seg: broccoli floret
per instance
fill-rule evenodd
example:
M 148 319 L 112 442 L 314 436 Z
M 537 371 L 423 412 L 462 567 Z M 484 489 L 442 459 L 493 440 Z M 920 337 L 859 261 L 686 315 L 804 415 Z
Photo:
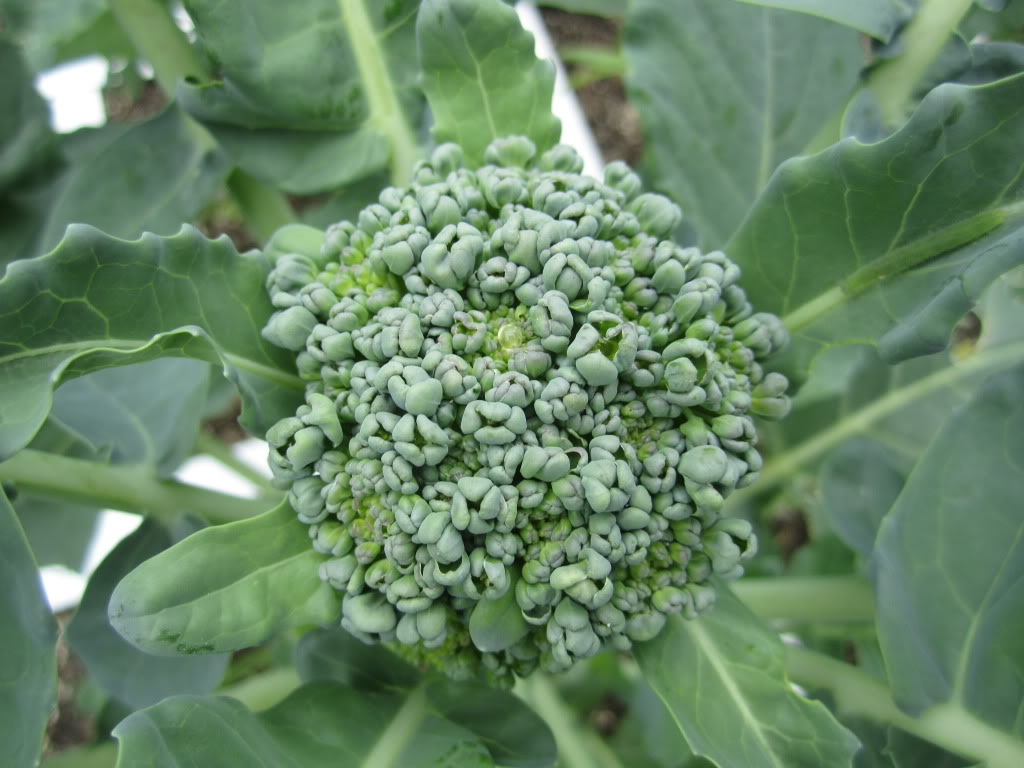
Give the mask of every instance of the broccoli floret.
M 622 650 L 656 635 L 673 612 L 693 618 L 715 603 L 711 575 L 734 579 L 757 548 L 749 523 L 719 515 L 726 495 L 755 481 L 761 466 L 752 414 L 779 419 L 788 409 L 785 377 L 764 371 L 761 361 L 787 342 L 786 330 L 774 315 L 754 312 L 738 282 L 741 270 L 722 253 L 681 247 L 670 239 L 682 216 L 678 207 L 664 196 L 640 193 L 640 178 L 621 162 L 608 165 L 603 182 L 581 174 L 582 160 L 562 144 L 538 156 L 530 140 L 514 136 L 491 143 L 482 168 L 466 169 L 460 147 L 446 143 L 416 168 L 411 188 L 388 188 L 355 219 L 329 227 L 320 250 L 279 251 L 267 286 L 277 311 L 263 332 L 268 341 L 297 352 L 297 368 L 308 382 L 306 404 L 270 429 L 271 467 L 318 551 L 331 556 L 321 567 L 321 577 L 344 594 L 341 625 L 362 640 L 387 642 L 413 660 L 433 662 L 453 676 L 482 675 L 504 684 L 537 668 L 563 670 L 607 645 Z M 491 635 L 483 652 L 474 645 L 471 617 L 479 604 L 513 597 L 518 613 L 497 650 Z

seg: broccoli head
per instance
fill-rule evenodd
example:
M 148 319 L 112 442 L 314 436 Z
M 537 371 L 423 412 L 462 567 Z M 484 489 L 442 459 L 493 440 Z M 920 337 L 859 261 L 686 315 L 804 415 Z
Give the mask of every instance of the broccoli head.
M 492 142 L 479 169 L 466 168 L 458 145 L 444 144 L 416 167 L 410 188 L 388 188 L 355 219 L 331 226 L 314 248 L 290 248 L 282 237 L 267 287 L 277 310 L 262 333 L 270 342 L 296 352 L 298 371 L 308 383 L 305 405 L 268 431 L 272 471 L 325 560 L 319 575 L 343 594 L 341 625 L 364 641 L 383 641 L 413 660 L 435 663 L 454 677 L 481 676 L 504 683 L 537 667 L 561 671 L 605 646 L 622 649 L 656 636 L 670 613 L 695 618 L 716 600 L 710 577 L 735 578 L 757 548 L 749 523 L 720 515 L 726 495 L 755 481 L 762 465 L 752 416 L 782 417 L 788 409 L 785 377 L 764 370 L 762 361 L 787 342 L 786 330 L 774 315 L 754 312 L 738 282 L 741 270 L 720 250 L 707 253 L 672 242 L 682 212 L 662 195 L 642 193 L 640 178 L 621 162 L 606 166 L 603 182 L 581 174 L 582 161 L 563 144 L 538 155 L 528 138 L 510 137 Z

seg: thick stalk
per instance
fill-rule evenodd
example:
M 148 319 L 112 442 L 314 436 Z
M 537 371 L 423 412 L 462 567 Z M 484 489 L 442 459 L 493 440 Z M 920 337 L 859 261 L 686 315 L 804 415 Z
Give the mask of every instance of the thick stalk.
M 854 91 L 850 102 L 866 89 L 871 91 L 879 107 L 883 125 L 895 128 L 903 122 L 909 110 L 914 90 L 956 29 L 965 13 L 971 6 L 974 0 L 923 0 L 911 21 L 901 33 L 902 53 L 878 65 L 869 75 L 866 82 Z M 849 101 L 821 129 L 801 154 L 809 155 L 823 150 L 840 140 L 843 118 Z
M 410 184 L 413 166 L 420 154 L 420 149 L 414 133 L 403 112 L 397 97 L 379 36 L 374 28 L 367 10 L 367 0 L 337 0 L 343 24 L 352 43 L 352 49 L 368 103 L 370 124 L 388 140 L 391 156 L 390 171 L 391 183 L 398 187 Z
M 862 717 L 885 724 L 889 724 L 967 758 L 980 761 L 990 768 L 1014 768 L 1024 765 L 1024 743 L 1005 732 L 994 728 L 953 703 L 941 704 L 926 711 L 918 717 L 912 717 L 898 708 L 885 685 L 858 668 L 804 648 L 786 646 L 786 668 L 791 680 L 809 690 L 828 690 L 833 694 L 836 710 L 840 715 Z
M 605 768 L 622 768 L 608 761 L 615 758 L 614 753 L 603 753 L 599 763 L 588 746 L 585 732 L 578 723 L 577 715 L 562 699 L 550 677 L 538 672 L 517 682 L 516 691 L 536 712 L 546 723 L 553 733 L 557 744 L 561 767 L 566 768 L 592 768 L 599 764 Z
M 864 579 L 853 576 L 819 576 L 815 577 L 794 577 L 741 579 L 730 585 L 731 590 L 757 615 L 766 619 L 783 619 L 793 621 L 824 622 L 869 622 L 874 620 L 874 604 L 871 586 Z
M 194 52 L 186 36 L 176 25 L 165 4 L 155 0 L 110 0 L 110 10 L 136 49 L 153 67 L 158 84 L 169 98 L 174 99 L 177 81 L 181 78 L 188 77 L 203 79 L 208 75 L 201 59 Z
M 415 735 L 428 711 L 425 690 L 421 686 L 408 693 L 400 709 L 378 738 L 373 748 L 361 763 L 360 768 L 392 768 L 399 765 L 398 760 Z
M 257 674 L 216 691 L 217 695 L 234 697 L 252 711 L 257 712 L 271 708 L 295 691 L 302 684 L 295 667 L 281 667 Z
M 237 167 L 228 178 L 228 187 L 236 201 L 248 228 L 261 243 L 266 243 L 276 230 L 297 220 L 293 210 L 284 195 Z
M 203 80 L 209 77 L 200 58 L 196 55 L 184 33 L 175 23 L 165 4 L 155 0 L 111 0 L 112 12 L 141 56 L 153 66 L 157 82 L 170 100 L 175 98 L 178 80 L 191 76 Z M 248 228 L 262 243 L 278 228 L 297 220 L 286 198 L 277 190 L 236 169 L 228 180 L 228 185 L 240 208 Z M 190 124 L 200 142 L 211 147 L 217 143 L 205 128 L 191 120 Z
M 165 521 L 171 521 L 184 512 L 198 514 L 213 523 L 228 523 L 248 518 L 266 511 L 273 504 L 265 499 L 244 499 L 166 479 L 157 478 L 146 467 L 127 465 L 107 465 L 28 449 L 24 449 L 7 461 L 0 464 L 0 481 L 13 484 L 17 490 L 39 496 L 91 506 L 151 515 Z
M 851 436 L 867 430 L 890 414 L 938 390 L 955 384 L 963 380 L 1007 368 L 1024 360 L 1024 343 L 1013 343 L 980 351 L 962 362 L 891 391 L 871 404 L 852 413 L 816 435 L 791 449 L 769 458 L 761 475 L 751 491 L 760 493 L 783 482 L 803 467 L 820 458 L 839 443 Z

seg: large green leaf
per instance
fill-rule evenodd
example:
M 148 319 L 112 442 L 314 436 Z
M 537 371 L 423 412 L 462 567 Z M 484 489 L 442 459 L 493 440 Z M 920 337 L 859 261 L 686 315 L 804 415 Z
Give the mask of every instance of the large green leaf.
M 282 189 L 295 194 L 317 193 L 347 184 L 391 165 L 396 175 L 408 174 L 419 152 L 414 130 L 422 116 L 422 97 L 416 84 L 414 21 L 418 0 L 382 3 L 365 0 L 312 0 L 295 5 L 266 0 L 243 3 L 213 3 L 185 0 L 201 43 L 215 54 L 222 79 L 210 83 L 179 83 L 178 98 L 183 107 L 210 129 L 240 167 Z
M 306 527 L 297 521 L 287 501 L 263 515 L 235 523 L 204 529 L 139 565 L 120 582 L 110 598 L 109 615 L 113 627 L 136 646 L 151 653 L 164 654 L 216 653 L 236 650 L 261 643 L 283 628 L 326 623 L 339 616 L 340 595 L 320 579 L 318 568 L 326 558 L 312 549 Z
M 52 389 L 62 381 L 102 368 L 141 362 L 160 356 L 186 356 L 221 363 L 243 397 L 243 425 L 257 434 L 294 409 L 305 387 L 295 374 L 291 355 L 261 339 L 260 330 L 273 310 L 262 286 L 268 266 L 264 257 L 255 253 L 239 255 L 225 236 L 211 242 L 189 226 L 170 238 L 147 235 L 136 241 L 117 240 L 87 226 L 72 226 L 59 246 L 45 257 L 13 263 L 0 283 L 0 384 L 5 394 L 0 406 L 0 459 L 25 446 L 51 409 Z
M 115 237 L 134 238 L 145 232 L 173 236 L 183 223 L 194 220 L 218 192 L 230 168 L 226 157 L 207 134 L 173 105 L 156 117 L 133 126 L 108 143 L 102 141 L 96 152 L 84 153 L 70 170 L 49 214 L 40 252 L 49 251 L 59 243 L 68 225 L 75 223 L 89 224 Z
M 993 377 L 972 401 L 953 416 L 930 445 L 880 529 L 874 559 L 876 591 L 886 599 L 878 601 L 878 632 L 895 701 L 914 715 L 936 707 L 952 711 L 963 725 L 1015 754 L 1024 756 L 1024 723 L 1019 714 L 1024 695 L 1024 520 L 1019 493 L 1024 485 L 1024 369 L 1018 368 Z
M 109 448 L 112 463 L 140 463 L 152 466 L 158 475 L 169 476 L 194 450 L 196 437 L 206 400 L 210 376 L 210 366 L 200 361 L 180 358 L 164 358 L 126 367 L 97 371 L 68 382 L 56 391 L 51 414 L 101 448 Z
M 28 544 L 4 492 L 0 489 L 0 584 L 4 585 L 0 597 L 0 736 L 7 764 L 12 768 L 30 768 L 36 765 L 50 712 L 56 704 L 56 665 L 55 652 L 56 630 Z
M 649 183 L 681 204 L 688 222 L 696 227 L 702 248 L 721 247 L 732 234 L 779 164 L 802 150 L 851 93 L 864 59 L 855 31 L 809 16 L 715 0 L 682 0 L 670 4 L 656 0 L 636 0 L 630 4 L 626 26 L 627 86 L 645 129 L 645 157 L 643 169 Z
M 433 134 L 440 141 L 453 141 L 461 144 L 471 165 L 482 163 L 484 149 L 494 138 L 514 134 L 527 135 L 542 152 L 557 142 L 560 135 L 560 121 L 550 112 L 555 72 L 551 63 L 535 58 L 533 35 L 522 29 L 516 12 L 498 0 L 424 0 L 416 25 L 423 88 L 434 116 Z
M 10 31 L 24 47 L 29 62 L 36 71 L 55 65 L 63 60 L 98 52 L 108 56 L 131 56 L 135 50 L 108 9 L 108 0 L 0 0 L 0 18 L 3 22 L 2 26 Z
M 917 461 L 948 415 L 973 397 L 986 376 L 1024 363 L 1024 345 L 1018 337 L 1005 339 L 1004 343 L 981 347 L 963 359 L 953 361 L 944 353 L 910 360 L 895 366 L 886 365 L 871 355 L 841 396 L 813 408 L 810 414 L 794 413 L 799 421 L 813 421 L 810 416 L 818 416 L 818 428 L 798 441 L 772 453 L 758 481 L 750 491 L 734 495 L 730 500 L 769 490 L 804 469 L 812 469 L 834 449 L 852 436 L 865 435 L 878 441 L 890 449 L 898 471 L 905 472 Z M 827 363 L 832 353 L 840 350 L 830 350 L 818 358 L 815 368 Z
M 461 768 L 493 765 L 484 745 L 467 730 L 429 714 L 422 690 L 408 697 L 362 692 L 330 682 L 317 682 L 302 687 L 272 709 L 254 715 L 230 698 L 175 697 L 131 715 L 113 730 L 121 746 L 116 768 L 191 768 L 195 766 L 216 766 L 220 768 L 379 768 Z
M 620 17 L 625 14 L 627 0 L 541 0 L 538 5 L 562 9 L 569 12 L 601 16 Z
M 43 225 L 55 182 L 60 170 L 61 162 L 57 140 L 50 128 L 48 105 L 34 89 L 31 74 L 25 65 L 17 48 L 9 42 L 0 38 L 0 71 L 5 72 L 0 84 L 0 275 L 7 262 L 29 255 L 34 255 L 33 251 Z
M 556 764 L 558 755 L 555 739 L 544 721 L 512 693 L 491 687 L 484 683 L 475 681 L 455 681 L 439 677 L 428 684 L 427 693 L 432 710 L 476 735 L 483 743 L 496 763 L 504 768 L 547 768 Z
M 430 710 L 472 732 L 484 742 L 492 758 L 504 768 L 542 768 L 553 765 L 557 758 L 555 742 L 545 723 L 518 698 L 509 693 L 476 681 L 453 681 L 434 672 L 426 686 Z M 369 693 L 408 693 L 424 679 L 419 671 L 381 645 L 367 645 L 339 627 L 326 629 L 314 629 L 304 634 L 296 648 L 296 667 L 303 682 L 330 680 Z
M 666 706 L 693 752 L 724 768 L 781 768 L 850 766 L 858 745 L 856 739 L 834 720 L 823 704 L 805 699 L 791 689 L 785 677 L 783 651 L 780 639 L 722 586 L 716 608 L 694 621 L 672 616 L 656 639 L 637 645 L 635 652 L 645 677 Z
M 77 571 L 81 568 L 98 519 L 99 510 L 65 501 L 35 497 L 15 488 L 15 494 L 10 498 L 38 565 L 60 564 Z M 33 449 L 86 460 L 103 461 L 107 460 L 107 451 L 98 449 L 83 436 L 51 415 L 28 446 Z
M 56 139 L 49 126 L 49 110 L 46 103 L 33 87 L 31 75 L 26 68 L 17 47 L 7 40 L 0 39 L 0 65 L 5 73 L 0 88 L 0 191 L 6 191 L 53 155 L 56 145 Z
M 380 692 L 411 690 L 419 681 L 421 676 L 415 668 L 382 645 L 363 643 L 339 626 L 327 628 L 317 628 L 305 633 L 295 648 L 295 666 L 303 682 L 330 680 L 361 690 Z
M 136 648 L 115 632 L 109 623 L 107 608 L 112 591 L 123 577 L 141 563 L 167 549 L 174 541 L 172 534 L 154 519 L 146 519 L 138 529 L 118 544 L 107 556 L 90 578 L 80 604 L 66 631 L 69 643 L 85 664 L 90 674 L 104 690 L 134 708 L 149 706 L 171 695 L 209 693 L 220 683 L 230 658 L 226 655 L 207 655 L 183 657 L 154 656 Z M 188 531 L 195 531 L 195 525 L 188 525 Z
M 887 43 L 899 29 L 913 14 L 917 0 L 737 0 L 746 3 L 801 12 L 832 20 L 856 29 Z
M 904 129 L 878 144 L 863 144 L 850 138 L 813 157 L 791 159 L 780 168 L 729 245 L 729 252 L 744 270 L 744 286 L 755 307 L 781 315 L 793 334 L 793 341 L 778 363 L 792 378 L 802 379 L 815 356 L 827 346 L 853 342 L 878 344 L 882 357 L 890 362 L 944 349 L 952 329 L 995 277 L 1024 261 L 1024 153 L 1019 139 L 1024 127 L 1024 78 L 1023 74 L 981 87 L 945 85 L 929 93 Z
M 822 499 L 822 505 L 830 526 L 847 546 L 866 557 L 871 555 L 880 522 L 903 488 L 904 478 L 891 455 L 884 445 L 863 436 L 846 441 L 828 456 L 819 475 L 819 489 Z

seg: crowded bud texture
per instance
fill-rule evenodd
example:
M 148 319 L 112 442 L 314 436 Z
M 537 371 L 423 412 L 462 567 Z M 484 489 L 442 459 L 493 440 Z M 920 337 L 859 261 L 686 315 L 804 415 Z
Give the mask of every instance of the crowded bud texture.
M 724 254 L 680 246 L 671 240 L 682 214 L 670 199 L 641 191 L 640 178 L 621 162 L 608 165 L 603 182 L 581 174 L 582 160 L 563 144 L 539 155 L 525 137 L 493 141 L 480 169 L 465 168 L 460 147 L 446 143 L 416 168 L 410 188 L 388 188 L 353 221 L 333 225 L 323 238 L 286 230 L 268 250 L 276 261 L 267 286 L 277 311 L 263 332 L 268 341 L 296 352 L 298 369 L 308 383 L 306 403 L 268 432 L 272 471 L 325 560 L 320 576 L 344 594 L 341 624 L 361 640 L 384 642 L 413 660 L 435 663 L 453 677 L 482 676 L 504 684 L 537 668 L 560 671 L 608 646 L 621 650 L 656 636 L 670 613 L 693 618 L 714 604 L 712 577 L 736 578 L 757 547 L 748 522 L 720 515 L 726 495 L 755 481 L 761 466 L 753 417 L 779 418 L 788 411 L 785 377 L 765 371 L 762 361 L 787 342 L 778 317 L 754 311 L 739 284 L 741 270 Z

